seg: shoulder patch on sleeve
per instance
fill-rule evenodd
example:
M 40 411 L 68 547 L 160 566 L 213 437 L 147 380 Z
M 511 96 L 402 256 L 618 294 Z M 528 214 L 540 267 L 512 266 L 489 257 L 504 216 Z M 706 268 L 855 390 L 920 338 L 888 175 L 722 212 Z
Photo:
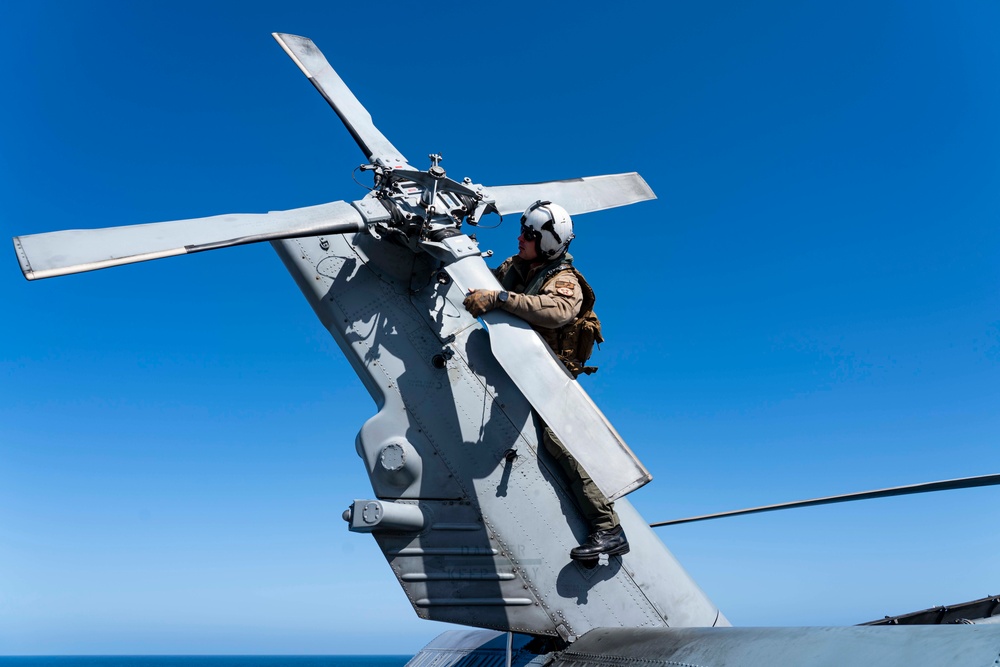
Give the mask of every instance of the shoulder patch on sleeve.
M 566 296 L 574 296 L 574 289 L 577 284 L 575 281 L 565 280 L 557 280 L 554 286 L 557 293 Z

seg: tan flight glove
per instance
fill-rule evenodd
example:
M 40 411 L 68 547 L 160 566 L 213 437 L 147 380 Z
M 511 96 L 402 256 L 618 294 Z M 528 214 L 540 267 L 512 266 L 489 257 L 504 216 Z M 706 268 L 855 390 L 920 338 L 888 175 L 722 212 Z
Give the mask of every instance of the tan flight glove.
M 497 296 L 499 292 L 495 290 L 476 289 L 470 291 L 467 297 L 464 299 L 463 304 L 467 311 L 475 317 L 479 317 L 486 312 L 493 310 L 497 307 Z

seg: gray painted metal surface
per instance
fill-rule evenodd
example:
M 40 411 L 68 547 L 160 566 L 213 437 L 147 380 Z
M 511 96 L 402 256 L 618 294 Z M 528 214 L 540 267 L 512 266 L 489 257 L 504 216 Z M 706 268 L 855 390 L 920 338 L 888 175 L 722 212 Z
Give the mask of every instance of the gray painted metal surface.
M 379 162 L 386 166 L 394 168 L 408 165 L 405 158 L 374 125 L 369 113 L 330 65 L 311 39 L 290 34 L 272 33 L 274 38 L 336 112 L 361 149 L 372 163 Z
M 988 596 L 976 600 L 944 606 L 940 606 L 900 615 L 890 616 L 863 624 L 872 626 L 879 625 L 929 625 L 965 623 L 993 623 L 1000 622 L 1000 596 Z
M 596 484 L 609 499 L 615 500 L 649 482 L 652 477 L 575 379 L 569 373 L 544 341 L 521 319 L 499 309 L 484 314 L 482 318 L 488 327 L 490 346 L 493 355 L 539 414 L 588 472 Z M 446 270 L 464 295 L 470 289 L 502 289 L 482 259 L 477 254 L 446 265 Z
M 28 280 L 59 276 L 191 253 L 283 238 L 311 235 L 343 233 L 365 229 L 358 209 L 345 202 L 333 202 L 315 206 L 263 214 L 229 214 L 201 218 L 100 229 L 70 230 L 15 237 L 13 241 L 22 272 Z
M 625 499 L 616 505 L 634 551 L 589 570 L 568 558 L 568 551 L 585 537 L 589 528 L 575 505 L 556 464 L 539 447 L 539 422 L 531 403 L 492 354 L 491 334 L 461 306 L 467 288 L 451 278 L 447 269 L 457 263 L 477 263 L 486 271 L 478 246 L 466 236 L 454 236 L 436 246 L 434 255 L 383 242 L 365 234 L 280 241 L 273 244 L 314 309 L 371 393 L 379 411 L 361 427 L 356 446 L 368 470 L 376 500 L 391 508 L 393 503 L 418 507 L 424 519 L 411 530 L 383 529 L 357 516 L 369 501 L 354 502 L 350 525 L 374 535 L 417 614 L 423 618 L 570 639 L 599 626 L 707 626 L 727 623 Z M 505 456 L 510 449 L 518 450 L 516 459 Z M 451 265 L 439 258 L 451 255 Z
M 667 666 L 704 667 L 730 666 L 751 667 L 994 667 L 1000 658 L 1000 626 L 955 625 L 950 626 L 900 627 L 859 627 L 631 629 L 605 628 L 592 631 L 561 653 L 554 654 L 551 667 L 589 667 L 639 665 L 648 667 Z
M 572 216 L 654 199 L 653 191 L 636 172 L 608 175 L 521 185 L 495 186 L 487 189 L 487 194 L 496 200 L 498 209 L 501 215 L 520 213 L 537 200 L 547 200 L 560 203 Z
M 985 618 L 968 621 L 972 624 L 981 625 L 1000 625 L 1000 616 L 993 616 L 991 617 Z
M 509 651 L 511 667 L 542 666 L 548 661 L 547 653 L 532 652 L 533 637 L 519 634 L 514 634 L 508 651 L 508 633 L 483 630 L 456 630 L 442 633 L 420 651 L 407 663 L 405 667 L 502 667 L 506 665 Z
M 954 625 L 941 627 L 862 627 L 626 629 L 605 628 L 592 631 L 564 650 L 531 643 L 524 636 L 514 635 L 511 665 L 545 665 L 553 667 L 734 667 L 993 667 L 1000 658 L 1000 626 L 988 627 Z M 407 663 L 407 667 L 498 667 L 506 662 L 506 634 L 486 631 L 454 631 L 444 633 L 427 645 Z

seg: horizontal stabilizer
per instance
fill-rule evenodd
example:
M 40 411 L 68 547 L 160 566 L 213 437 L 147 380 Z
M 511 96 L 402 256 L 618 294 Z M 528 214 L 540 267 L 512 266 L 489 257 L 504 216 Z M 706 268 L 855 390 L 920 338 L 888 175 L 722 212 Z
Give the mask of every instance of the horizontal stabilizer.
M 279 239 L 362 231 L 365 225 L 359 212 L 347 202 L 339 201 L 315 206 L 263 214 L 232 214 L 184 220 L 88 230 L 70 230 L 15 237 L 13 241 L 23 273 L 30 280 L 77 273 L 126 264 L 226 247 Z
M 386 166 L 395 168 L 407 164 L 406 159 L 375 126 L 369 113 L 332 67 L 322 53 L 311 39 L 290 34 L 272 33 L 274 38 L 336 112 L 368 159 L 373 163 L 380 158 Z
M 597 176 L 529 184 L 487 187 L 487 195 L 495 200 L 500 216 L 522 212 L 537 200 L 547 200 L 562 206 L 573 216 L 631 204 L 656 198 L 655 194 L 638 173 L 631 173 Z

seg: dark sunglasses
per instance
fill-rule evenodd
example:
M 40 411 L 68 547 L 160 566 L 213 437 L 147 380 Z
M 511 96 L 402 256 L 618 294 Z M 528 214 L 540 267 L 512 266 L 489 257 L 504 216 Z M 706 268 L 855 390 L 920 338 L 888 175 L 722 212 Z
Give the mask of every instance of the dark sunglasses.
M 533 241 L 541 239 L 541 233 L 534 229 L 523 224 L 521 226 L 521 236 L 527 241 Z

